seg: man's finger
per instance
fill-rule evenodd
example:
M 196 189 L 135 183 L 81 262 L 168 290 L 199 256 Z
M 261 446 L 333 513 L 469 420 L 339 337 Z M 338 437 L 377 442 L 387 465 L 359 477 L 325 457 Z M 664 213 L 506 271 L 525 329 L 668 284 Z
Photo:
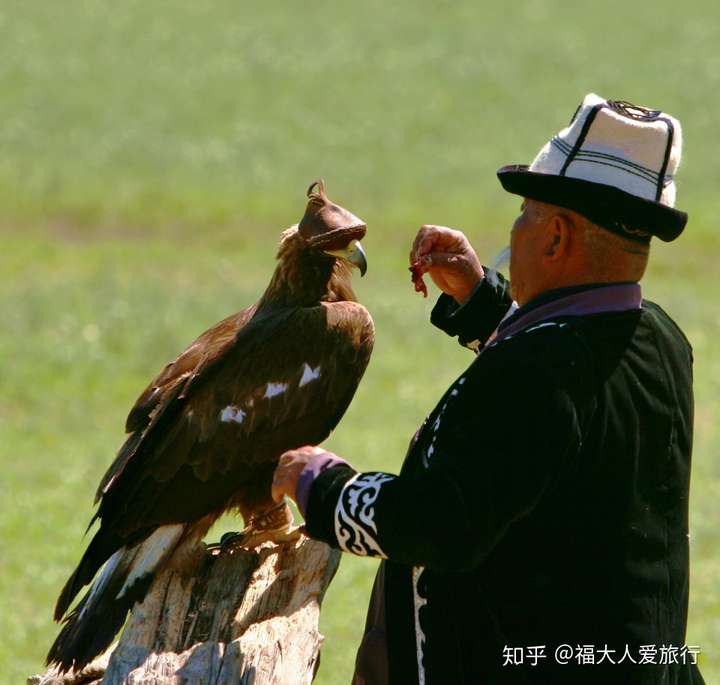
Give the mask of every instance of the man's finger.
M 276 502 L 280 502 L 284 499 L 285 493 L 284 488 L 282 488 L 279 482 L 274 480 L 271 489 L 271 493 L 272 499 Z
M 424 256 L 420 263 L 423 267 L 423 271 L 429 271 L 433 269 L 451 268 L 456 271 L 464 271 L 467 267 L 466 261 L 463 256 L 456 253 L 442 252 L 433 252 Z
M 467 249 L 466 245 L 467 241 L 463 233 L 454 229 L 447 227 L 427 224 L 422 226 L 418 232 L 412 247 L 410 260 L 412 264 L 417 263 L 424 256 L 429 253 L 437 251 L 452 251 L 457 253 L 461 253 Z
M 409 259 L 410 265 L 415 264 L 418 260 L 420 245 L 423 239 L 421 235 L 422 230 L 421 228 L 416 236 L 410 251 L 409 255 Z
M 288 492 L 288 486 L 290 482 L 289 473 L 288 473 L 292 466 L 278 466 L 275 471 L 271 488 L 271 495 L 274 501 L 280 502 Z
M 431 251 L 438 237 L 439 231 L 439 227 L 432 225 L 423 225 L 419 230 L 414 240 L 410 255 L 411 264 L 416 262 L 422 256 L 427 252 Z

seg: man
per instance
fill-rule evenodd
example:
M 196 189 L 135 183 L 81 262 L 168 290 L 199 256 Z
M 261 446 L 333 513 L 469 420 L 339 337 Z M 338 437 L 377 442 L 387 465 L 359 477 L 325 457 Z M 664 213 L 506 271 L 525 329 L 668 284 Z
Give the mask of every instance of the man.
M 351 553 L 382 557 L 356 667 L 355 684 L 515 683 L 672 685 L 703 682 L 695 663 L 697 650 L 685 646 L 688 591 L 688 495 L 692 433 L 692 352 L 682 332 L 658 306 L 642 298 L 639 283 L 646 268 L 651 236 L 671 241 L 681 233 L 688 217 L 675 209 L 674 173 L 680 161 L 680 123 L 666 114 L 588 94 L 568 126 L 545 146 L 530 166 L 505 167 L 497 173 L 504 188 L 525 198 L 511 234 L 510 289 L 519 309 L 514 310 L 506 281 L 483 267 L 463 234 L 444 227 L 423 226 L 410 253 L 443 291 L 431 321 L 480 354 L 448 390 L 413 439 L 400 474 L 360 473 L 334 455 L 310 446 L 284 454 L 274 477 L 274 497 L 293 496 L 305 517 L 308 534 Z

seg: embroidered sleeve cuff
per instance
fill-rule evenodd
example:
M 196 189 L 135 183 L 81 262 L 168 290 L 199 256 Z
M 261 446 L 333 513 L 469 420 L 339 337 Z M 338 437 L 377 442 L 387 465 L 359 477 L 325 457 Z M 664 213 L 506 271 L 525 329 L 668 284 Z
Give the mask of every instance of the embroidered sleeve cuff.
M 312 486 L 316 479 L 321 473 L 334 466 L 341 465 L 350 468 L 350 466 L 347 462 L 330 452 L 324 452 L 312 456 L 301 473 L 298 482 L 295 499 L 301 514 L 306 518 L 309 498 Z
M 477 285 L 468 300 L 460 306 L 453 298 L 442 293 L 431 313 L 431 322 L 450 336 L 458 336 L 460 344 L 473 349 L 479 349 L 496 328 L 512 303 L 509 291 L 509 283 L 497 271 L 484 267 L 485 276 Z
M 386 559 L 387 555 L 380 546 L 377 523 L 375 516 L 375 504 L 381 492 L 382 487 L 397 477 L 381 472 L 358 473 L 346 482 L 340 494 L 334 513 L 334 522 L 335 536 L 339 546 L 343 551 L 362 556 L 380 557 Z
M 309 495 L 306 520 L 306 530 L 311 537 L 322 540 L 346 552 L 362 556 L 371 556 L 387 558 L 378 540 L 379 535 L 375 514 L 376 510 L 375 506 L 384 486 L 397 478 L 392 475 L 380 472 L 357 473 L 347 465 L 339 464 L 328 468 L 316 477 Z
M 305 528 L 308 535 L 315 539 L 321 540 L 334 547 L 338 547 L 334 531 L 334 513 L 339 494 L 346 482 L 352 478 L 356 473 L 350 466 L 341 464 L 328 467 L 314 479 L 309 492 L 305 516 Z

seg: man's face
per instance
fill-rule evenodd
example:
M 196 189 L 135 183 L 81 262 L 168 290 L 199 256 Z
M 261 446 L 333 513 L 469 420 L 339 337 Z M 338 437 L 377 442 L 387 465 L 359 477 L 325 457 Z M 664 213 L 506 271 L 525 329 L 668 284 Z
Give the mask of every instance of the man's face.
M 511 246 L 510 269 L 511 292 L 514 299 L 522 306 L 537 293 L 537 286 L 543 280 L 542 245 L 544 234 L 543 229 L 547 223 L 549 214 L 547 205 L 531 199 L 525 199 L 521 206 L 521 212 L 515 221 L 511 233 L 510 242 Z

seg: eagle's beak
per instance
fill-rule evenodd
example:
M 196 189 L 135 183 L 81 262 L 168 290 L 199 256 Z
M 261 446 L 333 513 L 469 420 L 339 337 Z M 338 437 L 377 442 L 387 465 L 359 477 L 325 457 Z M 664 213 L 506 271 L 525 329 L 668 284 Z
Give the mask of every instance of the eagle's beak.
M 345 248 L 336 250 L 327 250 L 327 254 L 343 259 L 359 269 L 361 276 L 364 276 L 367 270 L 367 259 L 363 248 L 358 240 L 352 240 Z

